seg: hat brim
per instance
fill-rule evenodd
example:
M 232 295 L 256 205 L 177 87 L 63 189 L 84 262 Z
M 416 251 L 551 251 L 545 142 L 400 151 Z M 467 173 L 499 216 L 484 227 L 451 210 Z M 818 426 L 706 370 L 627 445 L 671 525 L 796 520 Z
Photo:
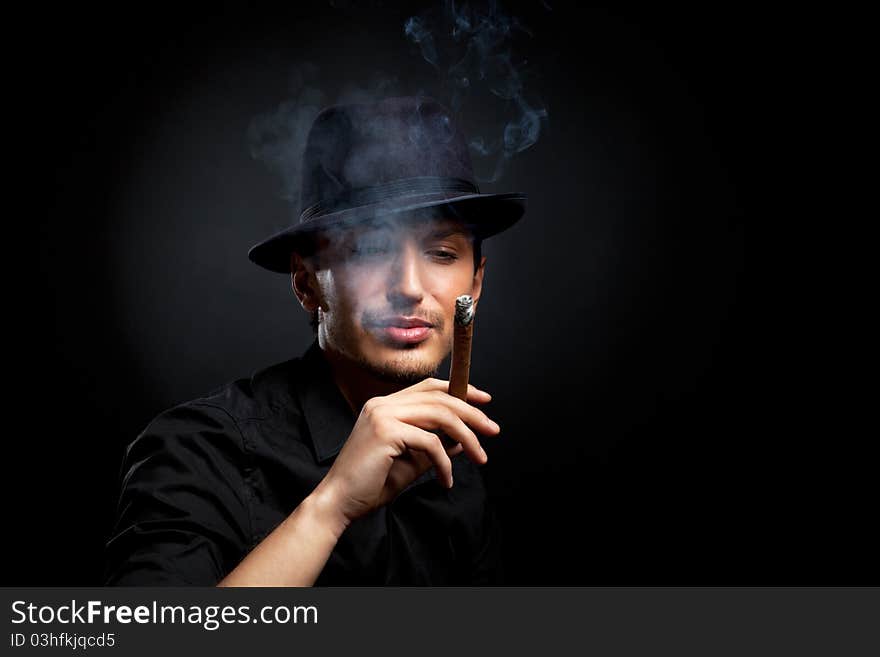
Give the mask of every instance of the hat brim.
M 319 217 L 311 221 L 287 228 L 251 247 L 247 255 L 251 261 L 268 270 L 279 273 L 290 274 L 290 256 L 294 251 L 307 255 L 312 247 L 312 239 L 316 232 L 343 229 L 372 219 L 434 207 L 448 206 L 451 218 L 459 219 L 469 227 L 479 239 L 484 239 L 503 231 L 515 224 L 524 215 L 526 195 L 519 193 L 451 195 L 447 193 L 439 193 L 399 199 L 347 209 Z

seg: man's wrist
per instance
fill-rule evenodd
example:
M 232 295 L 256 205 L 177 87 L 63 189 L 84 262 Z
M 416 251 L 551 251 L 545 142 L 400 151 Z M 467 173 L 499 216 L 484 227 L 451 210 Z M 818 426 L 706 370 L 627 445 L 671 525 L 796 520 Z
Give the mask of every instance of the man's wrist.
M 351 522 L 342 512 L 332 489 L 322 483 L 304 500 L 302 504 L 309 515 L 318 525 L 327 529 L 337 541 Z

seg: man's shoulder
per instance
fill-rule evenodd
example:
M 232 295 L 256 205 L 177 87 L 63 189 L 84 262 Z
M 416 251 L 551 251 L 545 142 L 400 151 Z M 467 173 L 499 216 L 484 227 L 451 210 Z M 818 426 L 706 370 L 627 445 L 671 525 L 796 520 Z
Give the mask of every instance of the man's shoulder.
M 235 422 L 244 421 L 267 420 L 279 414 L 287 415 L 298 411 L 298 403 L 296 384 L 303 374 L 304 366 L 302 357 L 296 357 L 257 370 L 248 377 L 240 378 L 224 384 L 202 396 L 185 402 L 179 406 L 190 408 L 212 408 L 225 413 Z
M 289 404 L 294 392 L 293 383 L 296 379 L 301 363 L 301 358 L 294 358 L 257 370 L 249 377 L 240 378 L 224 384 L 199 397 L 184 403 L 190 405 L 213 406 L 226 410 L 233 416 L 250 416 Z
M 226 383 L 201 396 L 177 404 L 162 411 L 149 422 L 143 433 L 198 433 L 203 429 L 239 432 L 243 426 L 249 423 L 276 420 L 289 422 L 292 416 L 300 415 L 299 402 L 296 391 L 296 383 L 303 375 L 303 357 L 296 357 L 257 370 L 249 377 L 240 378 Z

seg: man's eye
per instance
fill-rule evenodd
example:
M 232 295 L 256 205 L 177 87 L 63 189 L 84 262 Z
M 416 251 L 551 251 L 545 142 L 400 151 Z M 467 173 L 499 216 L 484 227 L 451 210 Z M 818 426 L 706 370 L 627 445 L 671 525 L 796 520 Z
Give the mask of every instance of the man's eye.
M 434 256 L 441 260 L 452 261 L 457 260 L 458 256 L 454 252 L 442 250 L 433 250 L 428 253 Z

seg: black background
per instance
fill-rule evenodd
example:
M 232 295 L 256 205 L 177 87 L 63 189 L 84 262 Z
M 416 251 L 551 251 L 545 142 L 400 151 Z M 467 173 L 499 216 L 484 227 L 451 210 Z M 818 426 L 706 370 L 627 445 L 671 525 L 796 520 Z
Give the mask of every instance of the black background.
M 490 415 L 502 424 L 502 436 L 488 444 L 487 481 L 504 523 L 510 584 L 863 584 L 869 558 L 867 482 L 849 468 L 858 455 L 835 435 L 818 447 L 808 436 L 812 408 L 795 399 L 789 337 L 767 310 L 775 303 L 759 248 L 772 222 L 754 173 L 767 165 L 765 15 L 724 10 L 575 9 L 537 2 L 513 6 L 535 35 L 525 46 L 537 72 L 530 83 L 550 112 L 539 143 L 515 158 L 506 177 L 487 191 L 525 191 L 531 199 L 525 221 L 484 245 L 489 260 L 474 347 L 473 381 L 494 394 Z M 291 65 L 307 60 L 320 66 L 327 90 L 383 72 L 399 76 L 408 91 L 432 74 L 402 34 L 403 20 L 426 4 L 354 3 L 146 5 L 121 9 L 66 9 L 9 18 L 15 42 L 8 142 L 16 144 L 8 217 L 8 384 L 14 392 L 6 435 L 6 585 L 98 585 L 103 543 L 110 531 L 123 449 L 158 411 L 305 350 L 312 334 L 285 278 L 258 269 L 246 259 L 246 249 L 290 220 L 273 174 L 249 156 L 246 133 L 250 120 L 286 99 Z

